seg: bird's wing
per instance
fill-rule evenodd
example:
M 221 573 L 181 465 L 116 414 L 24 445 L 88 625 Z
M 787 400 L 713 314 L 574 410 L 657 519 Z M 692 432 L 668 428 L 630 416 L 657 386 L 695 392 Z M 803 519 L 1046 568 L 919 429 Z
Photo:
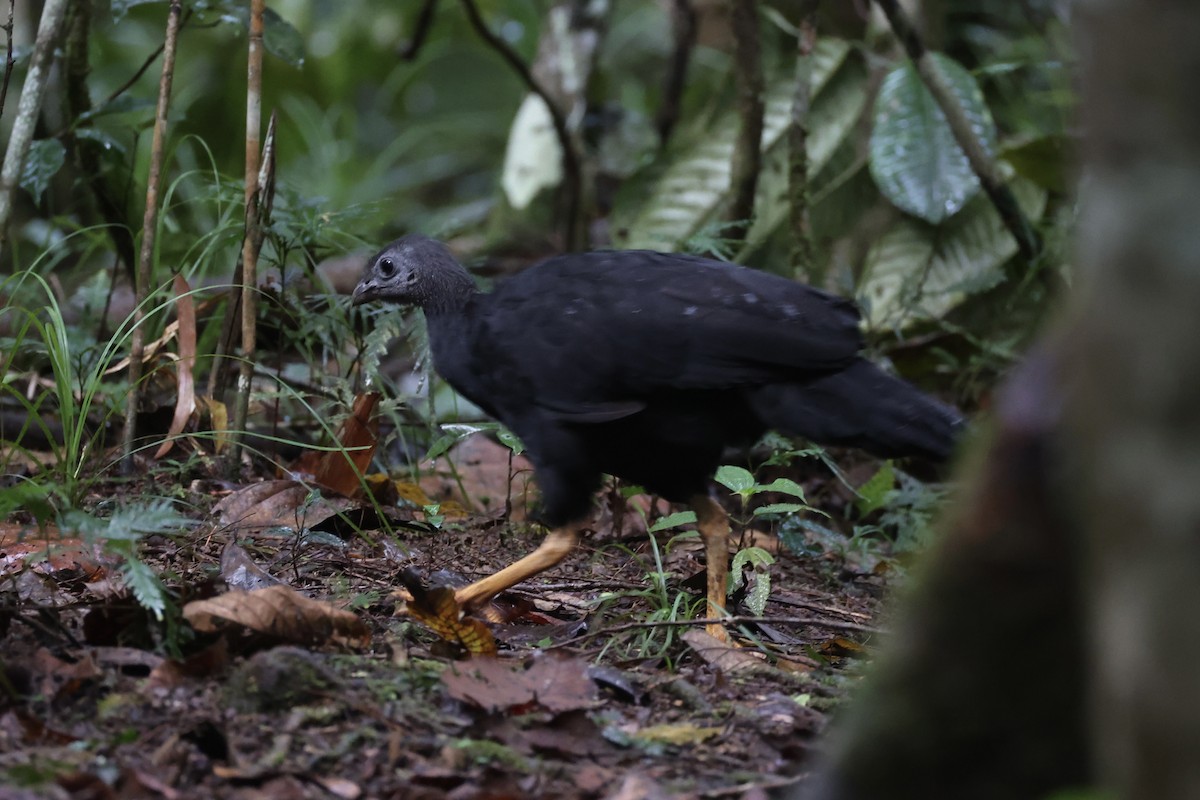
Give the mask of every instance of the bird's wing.
M 781 277 L 705 259 L 641 252 L 614 252 L 559 257 L 518 275 L 487 298 L 479 333 L 487 342 L 476 341 L 476 355 L 510 380 L 522 382 L 530 401 L 559 416 L 581 422 L 603 422 L 633 413 L 663 391 L 716 389 L 758 384 L 788 376 L 833 370 L 850 363 L 862 345 L 857 312 L 852 303 Z M 492 392 L 516 391 L 511 385 L 494 385 Z

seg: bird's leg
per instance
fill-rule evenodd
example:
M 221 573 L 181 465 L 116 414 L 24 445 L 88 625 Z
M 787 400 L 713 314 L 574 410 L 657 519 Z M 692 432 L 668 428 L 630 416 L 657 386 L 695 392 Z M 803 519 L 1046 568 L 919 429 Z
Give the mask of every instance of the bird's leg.
M 698 528 L 705 546 L 707 579 L 707 616 L 714 619 L 725 615 L 726 587 L 729 556 L 728 539 L 730 528 L 727 515 L 722 507 L 707 494 L 696 494 L 689 501 L 689 505 L 696 514 Z M 713 623 L 705 628 L 709 634 L 722 641 L 729 641 L 724 626 Z
M 537 549 L 505 568 L 456 591 L 455 600 L 462 609 L 471 610 L 479 607 L 499 593 L 555 565 L 568 555 L 579 541 L 580 532 L 586 523 L 582 520 L 550 531 Z

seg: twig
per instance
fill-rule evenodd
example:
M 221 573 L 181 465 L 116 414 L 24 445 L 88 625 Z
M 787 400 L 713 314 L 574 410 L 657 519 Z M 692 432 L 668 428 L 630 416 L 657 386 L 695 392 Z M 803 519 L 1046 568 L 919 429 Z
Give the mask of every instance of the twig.
M 30 63 L 22 91 L 0 174 L 0 253 L 7 238 L 6 233 L 12 205 L 12 196 L 18 184 L 20 176 L 32 139 L 50 75 L 50 68 L 67 6 L 67 0 L 47 0 L 44 6 Z M 9 41 L 11 46 L 11 31 Z
M 674 0 L 672 11 L 672 22 L 674 37 L 674 47 L 663 90 L 663 98 L 656 116 L 656 126 L 659 136 L 660 147 L 665 147 L 680 116 L 682 95 L 686 85 L 686 77 L 696 37 L 696 15 L 690 0 Z
M 142 231 L 142 238 L 135 283 L 135 308 L 129 369 L 130 385 L 126 403 L 121 470 L 127 474 L 132 471 L 137 412 L 141 395 L 141 380 L 144 345 L 143 306 L 151 283 L 153 258 L 155 248 L 159 201 L 158 195 L 165 155 L 165 143 L 168 114 L 182 7 L 181 0 L 171 0 L 168 13 L 163 60 L 152 140 Z
M 545 88 L 536 79 L 529 68 L 509 45 L 493 33 L 482 18 L 474 0 L 460 0 L 472 27 L 481 38 L 504 59 L 518 75 L 529 90 L 538 96 L 547 107 L 562 153 L 562 165 L 564 176 L 564 189 L 567 196 L 566 204 L 565 246 L 567 250 L 576 250 L 580 243 L 579 226 L 580 195 L 582 182 L 580 157 L 576 150 L 565 119 L 561 110 Z
M 262 240 L 262 228 L 259 216 L 259 161 L 261 149 L 261 99 L 265 0 L 252 0 L 249 20 L 245 160 L 245 234 L 243 238 L 241 284 L 241 359 L 232 427 L 235 443 L 230 449 L 228 467 L 231 472 L 236 469 L 241 456 L 240 433 L 245 430 L 251 390 L 256 342 L 257 293 L 257 262 Z
M 399 57 L 407 62 L 415 59 L 426 40 L 434 18 L 437 0 L 425 0 L 424 4 L 418 13 L 413 34 L 410 40 L 399 52 Z
M 744 616 L 732 616 L 720 618 L 707 618 L 684 620 L 671 620 L 625 623 L 588 632 L 560 643 L 556 646 L 563 646 L 587 640 L 602 635 L 619 633 L 633 630 L 669 627 L 693 627 L 704 626 L 715 623 L 725 625 L 756 624 L 811 626 L 833 630 L 875 635 L 883 632 L 879 629 L 855 623 L 825 620 L 806 617 L 770 616 L 766 617 Z
M 732 157 L 731 172 L 732 200 L 728 216 L 731 223 L 729 237 L 740 240 L 744 238 L 749 230 L 754 208 L 761 162 L 761 150 L 764 110 L 764 81 L 761 56 L 758 4 L 753 0 L 731 0 L 731 24 L 734 42 L 735 81 L 737 86 L 737 103 L 741 124 Z
M 816 40 L 815 16 L 816 0 L 807 0 L 801 10 L 801 16 L 796 35 L 797 51 L 795 85 L 789 131 L 788 169 L 789 185 L 788 189 L 792 243 L 792 267 L 795 275 L 813 282 L 817 281 L 809 220 L 810 201 L 808 176 L 809 162 L 807 149 L 812 80 L 812 55 Z
M 10 0 L 6 24 L 0 27 L 6 33 L 6 54 L 3 78 L 0 84 L 0 115 L 2 117 L 8 88 L 15 65 L 13 53 L 14 18 L 15 0 Z
M 955 139 L 966 155 L 969 163 L 1004 224 L 1017 242 L 1019 252 L 1026 261 L 1031 263 L 1039 256 L 1042 246 L 1040 240 L 1000 173 L 995 161 L 984 149 L 962 107 L 954 95 L 942 71 L 930 56 L 913 25 L 896 0 L 875 0 L 886 15 L 895 34 L 946 118 Z

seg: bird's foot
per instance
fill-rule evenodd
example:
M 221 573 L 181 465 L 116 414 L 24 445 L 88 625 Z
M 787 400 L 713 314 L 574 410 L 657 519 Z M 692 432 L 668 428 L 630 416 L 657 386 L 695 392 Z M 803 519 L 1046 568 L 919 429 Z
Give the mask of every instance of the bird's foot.
M 724 625 L 716 623 L 709 623 L 705 629 L 708 634 L 719 641 L 725 644 L 730 644 L 730 638 Z

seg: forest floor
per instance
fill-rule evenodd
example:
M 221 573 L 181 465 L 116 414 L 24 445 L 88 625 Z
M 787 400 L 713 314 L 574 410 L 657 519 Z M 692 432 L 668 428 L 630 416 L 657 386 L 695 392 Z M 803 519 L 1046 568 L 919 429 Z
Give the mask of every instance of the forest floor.
M 487 613 L 498 656 L 471 656 L 407 613 L 401 572 L 414 569 L 427 585 L 463 583 L 489 573 L 535 547 L 542 533 L 524 519 L 525 471 L 497 444 L 478 436 L 456 454 L 456 471 L 434 470 L 418 485 L 398 484 L 401 499 L 378 514 L 365 506 L 328 502 L 283 480 L 237 487 L 202 481 L 172 488 L 150 475 L 118 488 L 96 485 L 98 503 L 109 493 L 181 496 L 199 523 L 184 535 L 146 537 L 142 552 L 182 607 L 158 622 L 131 598 L 113 558 L 60 533 L 51 543 L 28 524 L 0 523 L 0 800 L 29 797 L 82 798 L 597 798 L 629 800 L 676 797 L 758 798 L 805 779 L 831 711 L 852 688 L 874 644 L 881 601 L 899 570 L 879 549 L 842 547 L 795 528 L 786 548 L 770 525 L 735 526 L 731 554 L 751 544 L 773 554 L 775 563 L 746 571 L 749 586 L 769 575 L 767 602 L 757 615 L 734 593 L 730 613 L 766 620 L 729 627 L 737 647 L 725 647 L 688 620 L 703 608 L 703 547 L 684 526 L 646 535 L 647 521 L 667 511 L 663 504 L 608 488 L 602 495 L 595 530 L 566 562 L 502 595 Z M 817 462 L 788 473 L 806 489 L 808 502 L 830 514 L 821 524 L 843 529 L 853 494 Z M 454 495 L 465 489 L 477 508 L 505 493 L 504 510 L 466 512 Z M 848 472 L 851 480 L 869 478 L 879 464 L 867 460 Z

